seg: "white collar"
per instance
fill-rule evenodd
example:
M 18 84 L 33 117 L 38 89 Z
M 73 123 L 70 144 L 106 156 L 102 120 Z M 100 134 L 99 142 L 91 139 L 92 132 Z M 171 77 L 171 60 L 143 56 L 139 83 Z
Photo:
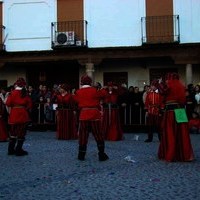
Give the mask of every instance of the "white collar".
M 82 85 L 81 88 L 85 88 L 92 87 L 90 85 Z
M 18 86 L 16 86 L 15 90 L 22 90 L 22 88 Z
M 159 90 L 157 88 L 156 90 L 152 90 L 149 92 L 158 93 L 159 93 Z

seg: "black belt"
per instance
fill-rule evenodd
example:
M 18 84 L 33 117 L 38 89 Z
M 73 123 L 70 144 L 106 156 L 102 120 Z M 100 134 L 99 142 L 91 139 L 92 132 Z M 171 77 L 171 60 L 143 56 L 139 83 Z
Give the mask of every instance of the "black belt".
M 70 106 L 66 105 L 58 105 L 57 109 L 70 109 Z
M 118 108 L 120 107 L 116 104 L 109 104 L 111 105 L 107 104 L 105 104 L 104 103 L 103 108 L 107 108 L 108 109 L 110 105 L 110 108 Z
M 165 104 L 165 109 L 168 110 L 173 110 L 179 108 L 180 108 L 182 107 L 178 104 L 167 104 L 166 106 Z

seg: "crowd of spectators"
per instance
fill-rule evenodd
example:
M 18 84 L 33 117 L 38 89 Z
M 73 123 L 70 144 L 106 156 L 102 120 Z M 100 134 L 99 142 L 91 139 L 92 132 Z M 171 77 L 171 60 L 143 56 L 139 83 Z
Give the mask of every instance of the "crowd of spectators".
M 128 88 L 126 84 L 122 84 L 118 87 L 120 88 L 118 95 L 118 100 L 117 102 L 119 106 L 120 110 L 120 118 L 122 125 L 128 125 L 139 124 L 145 125 L 146 122 L 145 115 L 144 105 L 145 97 L 149 89 L 149 85 L 145 85 L 142 91 L 140 91 L 139 87 L 135 86 L 129 86 Z M 30 85 L 27 86 L 27 91 L 31 98 L 33 102 L 33 108 L 31 113 L 32 125 L 36 124 L 56 124 L 55 111 L 54 104 L 56 104 L 56 97 L 59 93 L 59 84 L 54 84 L 52 88 L 48 88 L 46 84 L 40 84 L 37 89 L 34 86 Z M 194 132 L 200 133 L 200 122 L 198 123 L 196 122 L 200 120 L 200 84 L 189 84 L 186 89 L 186 96 L 187 98 L 186 107 L 188 118 L 190 122 L 190 127 L 193 133 Z M 0 98 L 5 102 L 7 97 L 9 93 L 13 88 L 13 86 L 6 88 L 1 88 L 0 93 Z M 96 85 L 101 88 L 101 82 Z M 75 89 L 71 89 L 71 93 L 74 93 Z M 196 131 L 194 131 L 196 126 L 199 126 Z M 5 113 L 5 120 L 7 120 L 7 116 Z

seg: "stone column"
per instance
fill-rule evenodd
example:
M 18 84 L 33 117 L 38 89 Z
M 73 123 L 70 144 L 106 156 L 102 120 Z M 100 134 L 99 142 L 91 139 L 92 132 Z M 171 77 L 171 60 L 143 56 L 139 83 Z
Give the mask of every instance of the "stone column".
M 93 84 L 94 82 L 94 70 L 95 72 L 94 67 L 94 63 L 86 63 L 86 74 L 92 78 Z
M 189 83 L 193 83 L 193 82 L 192 78 L 193 80 L 192 73 L 192 64 L 187 64 L 186 67 L 186 85 L 191 84 Z

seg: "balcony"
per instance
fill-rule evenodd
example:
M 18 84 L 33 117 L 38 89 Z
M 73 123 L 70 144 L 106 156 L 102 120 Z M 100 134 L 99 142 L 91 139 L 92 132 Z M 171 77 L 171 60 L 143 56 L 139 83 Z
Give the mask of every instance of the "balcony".
M 87 41 L 87 21 L 81 20 L 79 21 L 72 21 L 56 22 L 52 22 L 51 25 L 51 35 L 52 47 L 53 49 L 60 48 L 79 47 L 87 47 L 88 42 Z
M 141 18 L 142 38 L 142 44 L 154 44 L 173 43 L 179 43 L 180 41 L 180 34 L 179 19 L 179 15 L 173 15 L 171 16 L 155 16 L 143 17 Z
M 5 30 L 5 26 L 1 25 L 0 26 L 0 51 L 6 50 L 5 49 L 5 43 L 4 45 L 5 39 L 5 33 L 4 35 Z

